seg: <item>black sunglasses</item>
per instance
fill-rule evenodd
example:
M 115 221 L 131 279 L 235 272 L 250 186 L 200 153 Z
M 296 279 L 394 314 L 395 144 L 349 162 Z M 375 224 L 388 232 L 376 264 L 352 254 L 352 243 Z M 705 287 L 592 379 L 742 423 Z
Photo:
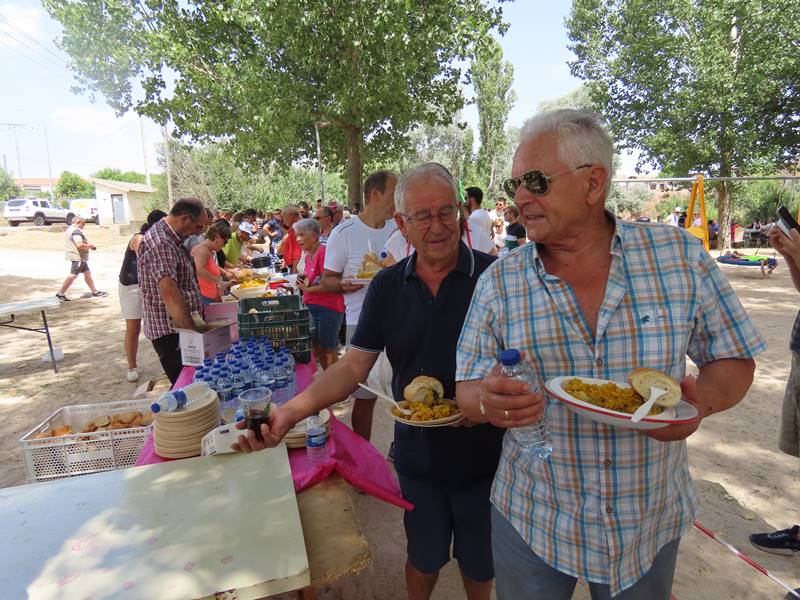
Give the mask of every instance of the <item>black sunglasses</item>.
M 546 194 L 549 188 L 549 182 L 559 176 L 593 166 L 589 163 L 548 176 L 541 171 L 537 170 L 530 171 L 516 178 L 509 178 L 503 182 L 503 189 L 513 202 L 517 192 L 521 185 L 535 195 L 542 195 Z

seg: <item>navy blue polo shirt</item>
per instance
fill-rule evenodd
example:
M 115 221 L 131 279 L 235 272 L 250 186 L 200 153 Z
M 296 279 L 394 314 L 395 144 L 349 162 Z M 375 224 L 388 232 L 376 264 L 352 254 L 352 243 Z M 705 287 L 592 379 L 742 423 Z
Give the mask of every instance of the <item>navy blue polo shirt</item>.
M 435 297 L 427 286 L 415 273 L 416 253 L 377 274 L 367 291 L 356 330 L 351 340 L 351 346 L 368 352 L 379 352 L 385 349 L 393 370 L 392 388 L 395 399 L 403 400 L 403 388 L 419 375 L 432 376 L 442 382 L 447 399 L 455 397 L 456 346 L 478 277 L 495 259 L 490 255 L 469 249 L 463 242 L 459 242 L 459 256 L 455 268 L 443 280 Z M 456 427 L 422 428 L 395 423 L 395 466 L 398 473 L 452 486 L 494 476 L 500 456 L 504 431 L 488 424 L 471 427 Z

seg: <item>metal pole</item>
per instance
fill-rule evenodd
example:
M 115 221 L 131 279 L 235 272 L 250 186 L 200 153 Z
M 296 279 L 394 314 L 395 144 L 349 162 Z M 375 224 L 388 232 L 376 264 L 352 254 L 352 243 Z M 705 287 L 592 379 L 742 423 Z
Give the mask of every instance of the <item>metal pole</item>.
M 146 183 L 149 187 L 151 184 L 151 180 L 148 165 L 147 155 L 143 122 L 141 115 L 139 115 L 139 125 L 142 148 L 143 155 L 144 161 L 144 166 L 146 181 Z
M 704 182 L 724 182 L 747 181 L 777 180 L 782 181 L 800 179 L 799 176 L 785 175 L 783 176 L 743 176 L 721 177 L 704 177 Z M 624 183 L 628 184 L 666 182 L 695 182 L 696 176 L 690 177 L 639 178 L 627 179 L 612 179 L 610 183 Z
M 49 142 L 46 124 L 44 126 L 44 133 L 48 166 L 48 174 L 50 182 L 49 186 L 50 194 L 50 198 L 54 203 L 54 189 L 52 173 L 51 160 L 49 148 Z
M 167 125 L 162 125 L 162 133 L 164 141 L 164 146 L 166 170 L 166 176 L 168 196 L 168 201 L 170 208 L 174 205 L 173 199 L 172 180 L 171 155 Z
M 324 190 L 324 185 L 323 168 L 321 158 L 321 145 L 320 140 L 319 127 L 317 122 L 314 123 L 315 128 L 317 153 L 318 165 L 320 182 L 321 198 L 324 204 L 325 199 Z

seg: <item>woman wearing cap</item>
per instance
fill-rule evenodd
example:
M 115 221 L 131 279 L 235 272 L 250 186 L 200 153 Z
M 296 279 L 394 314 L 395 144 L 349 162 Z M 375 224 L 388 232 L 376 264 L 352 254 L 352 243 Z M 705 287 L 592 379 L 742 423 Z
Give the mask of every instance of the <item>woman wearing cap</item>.
M 142 310 L 142 304 L 137 271 L 137 253 L 144 233 L 154 224 L 167 215 L 162 210 L 154 210 L 148 214 L 147 219 L 138 232 L 133 235 L 127 246 L 119 275 L 118 292 L 122 315 L 126 322 L 124 345 L 128 366 L 127 381 L 134 382 L 139 381 L 139 374 L 137 366 L 138 340 L 141 328 Z
M 217 263 L 217 252 L 224 247 L 231 238 L 231 230 L 227 223 L 222 220 L 211 225 L 205 235 L 205 239 L 199 244 L 194 247 L 191 253 L 196 267 L 198 283 L 200 288 L 201 300 L 204 304 L 208 304 L 221 301 L 221 293 L 228 286 L 223 276 L 228 273 Z

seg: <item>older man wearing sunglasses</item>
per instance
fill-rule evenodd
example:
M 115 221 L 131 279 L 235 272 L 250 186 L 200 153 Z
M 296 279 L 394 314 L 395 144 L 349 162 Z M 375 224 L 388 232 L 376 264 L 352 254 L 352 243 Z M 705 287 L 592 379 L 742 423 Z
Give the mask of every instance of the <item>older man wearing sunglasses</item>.
M 493 488 L 492 540 L 498 599 L 535 598 L 570 599 L 578 576 L 588 581 L 593 598 L 669 600 L 680 537 L 690 528 L 698 507 L 689 472 L 685 439 L 695 432 L 703 419 L 738 404 L 752 383 L 755 355 L 766 347 L 722 273 L 694 237 L 667 225 L 624 223 L 604 209 L 612 169 L 613 143 L 595 114 L 584 111 L 560 110 L 538 115 L 525 124 L 505 189 L 520 212 L 530 243 L 489 267 L 479 281 L 460 337 L 457 360 L 457 401 L 468 418 L 507 429 L 534 424 L 546 413 L 552 432 L 552 454 L 544 460 L 526 452 L 512 436 L 507 436 Z M 606 425 L 569 411 L 565 405 L 534 390 L 555 376 L 572 375 L 622 381 L 636 367 L 656 368 L 681 381 L 683 397 L 697 409 L 697 416 L 659 429 L 641 431 Z M 532 364 L 535 380 L 529 384 L 497 376 L 497 355 L 505 348 L 520 348 Z M 697 377 L 684 377 L 687 354 L 700 369 Z

